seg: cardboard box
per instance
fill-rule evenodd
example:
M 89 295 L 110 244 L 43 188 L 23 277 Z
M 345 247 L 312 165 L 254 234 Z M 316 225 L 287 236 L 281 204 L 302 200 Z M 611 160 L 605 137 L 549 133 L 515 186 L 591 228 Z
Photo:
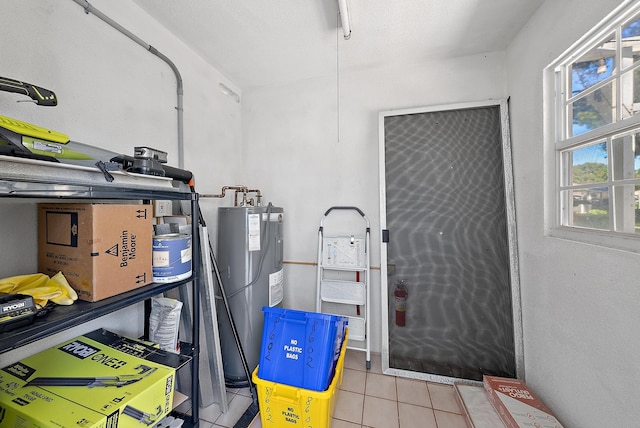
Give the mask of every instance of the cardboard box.
M 532 392 L 523 381 L 517 379 L 489 376 L 484 376 L 483 380 L 483 384 L 489 400 L 506 426 L 509 428 L 522 428 L 526 427 L 545 428 L 562 428 L 560 422 L 555 418 L 550 410 Z
M 483 387 L 479 386 L 460 383 L 454 383 L 454 389 L 458 403 L 463 411 L 463 415 L 468 428 L 504 428 L 505 426 L 495 409 L 489 401 L 486 393 Z
M 137 288 L 152 282 L 152 207 L 148 205 L 86 204 L 60 204 L 39 204 L 38 213 L 38 270 L 43 273 L 52 276 L 61 270 L 81 300 L 96 301 Z
M 188 361 L 187 357 L 167 352 L 155 347 L 101 329 L 76 338 L 0 369 L 0 425 L 25 427 L 144 428 L 158 422 L 171 411 L 175 380 L 175 370 Z

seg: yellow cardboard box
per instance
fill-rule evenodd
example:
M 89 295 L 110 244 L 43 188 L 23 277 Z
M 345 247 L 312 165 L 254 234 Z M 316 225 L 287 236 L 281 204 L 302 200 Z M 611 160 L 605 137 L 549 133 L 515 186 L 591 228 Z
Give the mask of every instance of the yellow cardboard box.
M 158 422 L 171 411 L 175 379 L 175 370 L 188 361 L 187 357 L 164 351 L 156 347 L 100 329 L 48 349 L 0 369 L 0 426 L 18 427 L 139 428 L 150 426 Z
M 38 213 L 38 268 L 39 272 L 52 276 L 61 270 L 81 300 L 96 301 L 137 288 L 152 282 L 152 261 L 153 209 L 151 205 L 114 204 L 103 204 L 87 203 L 79 204 L 61 203 L 51 204 L 39 204 Z

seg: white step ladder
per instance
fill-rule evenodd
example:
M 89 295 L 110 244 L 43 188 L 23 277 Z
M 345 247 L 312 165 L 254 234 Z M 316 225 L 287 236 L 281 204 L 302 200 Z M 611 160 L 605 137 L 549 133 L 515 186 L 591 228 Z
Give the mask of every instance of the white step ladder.
M 326 313 L 348 317 L 349 341 L 347 348 L 366 352 L 366 369 L 371 368 L 370 347 L 370 228 L 369 220 L 359 208 L 352 206 L 335 206 L 328 209 L 324 214 L 320 222 L 318 243 L 317 284 L 316 311 Z M 363 228 L 354 234 L 341 232 L 337 234 L 329 234 L 325 236 L 325 221 L 330 213 L 337 211 L 351 211 L 359 215 L 359 221 L 363 222 Z

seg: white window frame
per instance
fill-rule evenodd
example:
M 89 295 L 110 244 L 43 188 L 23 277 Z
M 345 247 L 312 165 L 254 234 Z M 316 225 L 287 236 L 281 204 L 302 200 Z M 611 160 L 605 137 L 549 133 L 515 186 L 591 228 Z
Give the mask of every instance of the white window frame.
M 544 136 L 545 142 L 545 220 L 545 235 L 580 242 L 640 253 L 640 234 L 625 233 L 569 226 L 563 226 L 561 194 L 562 167 L 561 151 L 579 142 L 598 141 L 609 141 L 610 137 L 640 127 L 640 114 L 623 120 L 617 120 L 612 123 L 570 138 L 564 136 L 568 125 L 565 112 L 564 92 L 568 87 L 569 76 L 565 75 L 566 66 L 573 63 L 591 49 L 599 44 L 618 27 L 640 13 L 640 1 L 626 0 L 595 27 L 576 42 L 545 69 L 543 75 Z M 620 111 L 620 100 L 617 100 L 616 111 Z M 599 86 L 606 84 L 601 82 L 594 86 Z M 608 179 L 611 186 L 612 177 Z M 615 214 L 610 210 L 610 216 Z

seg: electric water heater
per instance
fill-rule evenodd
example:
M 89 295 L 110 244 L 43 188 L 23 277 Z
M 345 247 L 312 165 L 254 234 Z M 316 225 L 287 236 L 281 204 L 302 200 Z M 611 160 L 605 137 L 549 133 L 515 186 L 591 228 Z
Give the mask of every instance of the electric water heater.
M 218 263 L 232 318 L 251 372 L 255 369 L 259 361 L 264 316 L 262 310 L 263 306 L 273 307 L 279 305 L 283 298 L 283 209 L 274 207 L 270 204 L 266 206 L 246 206 L 222 207 L 218 209 Z M 222 301 L 217 300 L 217 309 L 225 379 L 228 386 L 246 386 L 248 382 L 236 344 L 230 323 Z

